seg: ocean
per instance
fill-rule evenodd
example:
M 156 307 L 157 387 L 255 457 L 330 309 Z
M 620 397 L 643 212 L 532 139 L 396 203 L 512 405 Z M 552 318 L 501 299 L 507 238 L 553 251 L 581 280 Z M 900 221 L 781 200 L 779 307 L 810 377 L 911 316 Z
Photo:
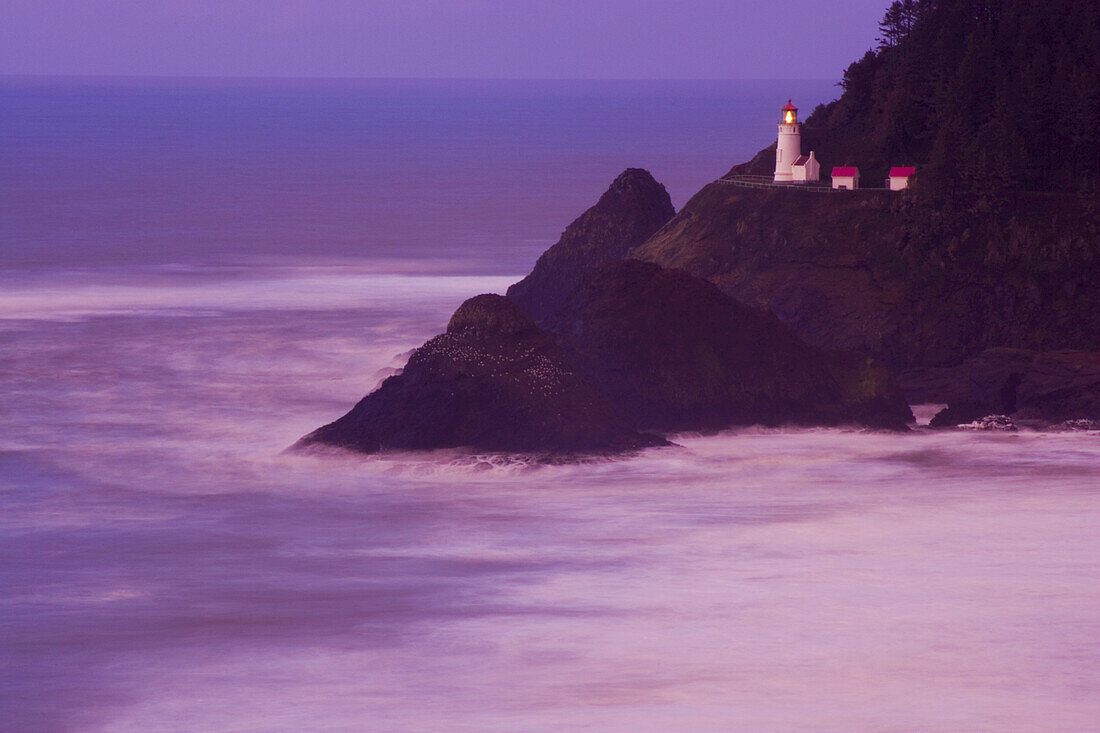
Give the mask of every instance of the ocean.
M 9 731 L 836 731 L 1100 731 L 1100 436 L 1093 434 L 868 433 L 846 430 L 748 430 L 676 438 L 677 445 L 628 458 L 558 466 L 448 452 L 378 457 L 284 454 L 299 436 L 341 415 L 444 324 L 465 297 L 505 290 L 626 167 L 649 168 L 680 208 L 698 188 L 771 142 L 777 110 L 791 96 L 806 114 L 839 91 L 828 81 L 674 82 L 40 79 L 0 78 L 0 678 L 0 730 Z

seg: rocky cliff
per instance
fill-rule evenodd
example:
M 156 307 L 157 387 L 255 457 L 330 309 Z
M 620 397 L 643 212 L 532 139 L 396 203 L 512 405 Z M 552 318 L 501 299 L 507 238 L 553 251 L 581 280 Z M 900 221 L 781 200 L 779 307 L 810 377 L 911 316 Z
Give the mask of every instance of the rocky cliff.
M 979 217 L 933 209 L 905 194 L 866 192 L 825 193 L 751 189 L 717 183 L 704 187 L 663 229 L 631 252 L 632 257 L 688 272 L 709 280 L 735 299 L 769 310 L 813 345 L 867 353 L 896 370 L 957 363 L 993 347 L 1100 350 L 1100 202 L 1091 198 L 1037 194 L 1018 196 L 1018 208 L 999 216 Z
M 646 240 L 675 214 L 668 192 L 646 170 L 628 169 L 619 175 L 595 205 L 568 226 L 557 243 L 543 253 L 528 276 L 508 289 L 507 296 L 516 302 L 540 324 L 557 310 L 588 269 L 602 262 L 621 259 L 632 249 Z
M 933 419 L 932 427 L 952 427 L 993 414 L 1008 415 L 1021 424 L 1042 428 L 1070 421 L 1100 421 L 1100 353 L 1075 351 L 1035 352 L 1026 349 L 989 349 L 957 366 L 914 370 L 905 373 L 902 378 L 908 392 L 921 401 L 948 402 L 948 407 Z
M 956 365 L 993 347 L 1045 351 L 1100 350 L 1100 130 L 1094 123 L 1100 114 L 1100 4 L 1070 0 L 1037 3 L 1026 0 L 901 0 L 891 4 L 880 25 L 880 44 L 844 70 L 839 99 L 816 108 L 803 124 L 803 150 L 815 150 L 825 172 L 833 165 L 859 165 L 866 186 L 879 186 L 891 165 L 916 165 L 912 191 L 892 195 L 863 192 L 812 195 L 793 191 L 744 189 L 716 183 L 701 190 L 667 226 L 633 252 L 634 257 L 706 277 L 735 298 L 770 310 L 813 344 L 869 353 L 895 370 Z M 770 175 L 775 161 L 775 143 L 730 173 Z
M 594 207 L 574 222 L 528 277 L 509 290 L 509 298 L 482 294 L 459 307 L 445 332 L 413 352 L 402 374 L 391 377 L 342 417 L 304 437 L 297 446 L 328 445 L 370 453 L 445 448 L 548 454 L 614 453 L 667 444 L 657 433 L 716 430 L 739 425 L 847 425 L 904 430 L 912 418 L 904 397 L 886 370 L 864 355 L 811 346 L 766 310 L 743 304 L 700 277 L 624 257 L 673 214 L 664 189 L 645 171 L 627 170 Z M 522 309 L 522 302 L 540 314 L 540 325 Z
M 735 425 L 828 425 L 849 424 L 902 430 L 913 417 L 902 394 L 886 371 L 861 355 L 836 353 L 808 345 L 768 312 L 735 301 L 710 283 L 686 273 L 636 261 L 605 262 L 592 268 L 556 314 L 546 322 L 581 372 L 620 407 L 637 427 L 661 431 L 716 430 Z
M 513 302 L 499 295 L 480 295 L 465 302 L 454 314 L 445 333 L 428 341 L 412 354 L 402 374 L 391 377 L 342 417 L 304 437 L 296 446 L 327 445 L 368 453 L 446 448 L 464 448 L 481 451 L 560 454 L 581 453 L 615 453 L 666 444 L 661 438 L 636 432 L 618 407 L 576 371 L 559 346 Z

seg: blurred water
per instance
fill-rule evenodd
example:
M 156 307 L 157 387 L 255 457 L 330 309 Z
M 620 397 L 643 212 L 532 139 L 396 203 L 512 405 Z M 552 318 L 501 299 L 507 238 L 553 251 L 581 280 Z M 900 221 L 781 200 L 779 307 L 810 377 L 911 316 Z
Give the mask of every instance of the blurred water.
M 6 206 L 4 263 L 0 284 L 0 729 L 15 731 L 1006 731 L 1090 731 L 1100 716 L 1100 435 L 865 434 L 845 431 L 748 431 L 694 438 L 631 459 L 552 467 L 446 453 L 368 459 L 345 455 L 289 456 L 281 452 L 299 436 L 345 411 L 414 347 L 442 328 L 454 307 L 470 294 L 506 288 L 543 244 L 458 246 L 461 237 L 431 245 L 437 221 L 389 204 L 409 221 L 407 249 L 331 243 L 302 212 L 302 189 L 273 175 L 264 186 L 295 188 L 282 223 L 255 220 L 247 202 L 213 212 L 204 206 L 240 189 L 229 171 L 193 183 L 180 195 L 96 188 L 80 154 L 69 162 L 27 123 L 25 146 L 6 143 L 5 155 L 57 157 L 57 172 L 89 177 L 80 197 L 38 201 L 50 222 Z M 510 199 L 455 220 L 454 233 L 501 225 L 551 238 L 614 176 L 581 154 L 597 144 L 580 134 L 573 160 L 585 195 L 555 188 L 546 206 Z M 34 164 L 23 177 L 4 171 L 7 200 L 52 199 L 64 185 Z M 345 243 L 371 241 L 372 229 L 327 201 Z M 119 212 L 157 199 L 170 210 L 163 221 L 128 224 Z M 453 162 L 457 189 L 506 190 Z M 508 103 L 475 97 L 463 103 L 487 120 Z M 181 166 L 217 162 L 175 139 Z M 225 99 L 204 113 L 220 131 L 235 108 Z M 146 250 L 112 244 L 116 234 L 160 241 Z M 179 101 L 183 138 L 193 135 L 194 107 Z M 118 229 L 109 228 L 83 196 L 100 197 Z M 300 136 L 270 121 L 273 135 L 293 148 Z M 284 146 L 252 140 L 252 132 L 238 143 L 260 151 Z M 93 148 L 106 132 L 83 131 Z

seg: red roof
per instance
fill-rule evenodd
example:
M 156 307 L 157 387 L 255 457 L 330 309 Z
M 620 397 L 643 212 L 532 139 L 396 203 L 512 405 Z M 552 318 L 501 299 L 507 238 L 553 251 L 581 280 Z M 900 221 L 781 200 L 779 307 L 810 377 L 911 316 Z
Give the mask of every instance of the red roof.
M 804 166 L 810 160 L 809 156 L 802 155 L 793 162 L 792 166 Z
M 853 177 L 858 175 L 858 167 L 833 167 L 831 175 L 833 177 Z
M 789 99 L 787 105 L 783 107 L 781 111 L 785 112 L 788 111 L 797 112 L 798 108 L 792 104 L 791 99 Z
M 913 175 L 915 171 L 915 167 L 892 167 L 890 170 L 889 177 L 892 178 L 898 177 L 899 178 L 906 178 Z

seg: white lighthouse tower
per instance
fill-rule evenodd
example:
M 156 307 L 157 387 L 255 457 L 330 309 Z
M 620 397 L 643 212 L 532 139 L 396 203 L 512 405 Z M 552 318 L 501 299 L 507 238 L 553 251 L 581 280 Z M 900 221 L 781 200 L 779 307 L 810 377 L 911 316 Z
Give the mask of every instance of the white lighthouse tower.
M 778 125 L 778 139 L 776 151 L 776 163 L 774 177 L 774 183 L 788 183 L 793 182 L 793 177 L 792 167 L 801 156 L 801 144 L 800 125 L 797 114 L 798 110 L 789 99 L 787 105 L 783 107 L 781 111 L 782 115 Z

